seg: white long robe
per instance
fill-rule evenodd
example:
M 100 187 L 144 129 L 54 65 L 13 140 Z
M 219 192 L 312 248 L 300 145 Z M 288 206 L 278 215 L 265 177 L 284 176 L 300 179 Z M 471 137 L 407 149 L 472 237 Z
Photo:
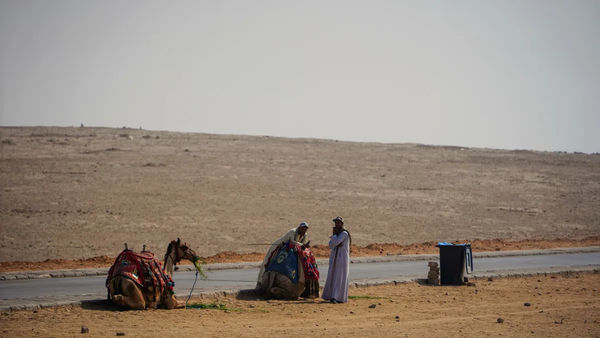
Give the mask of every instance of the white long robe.
M 272 253 L 276 250 L 278 246 L 289 241 L 296 242 L 301 245 L 308 243 L 308 237 L 306 232 L 304 236 L 300 236 L 297 232 L 297 228 L 292 228 L 294 229 L 289 230 L 286 234 L 277 240 L 272 244 L 264 258 L 259 271 L 257 282 L 257 287 L 260 286 L 265 270 L 265 265 L 267 264 L 270 257 Z
M 322 298 L 326 300 L 335 300 L 339 302 L 348 302 L 348 288 L 349 284 L 348 280 L 349 272 L 350 253 L 349 236 L 346 231 L 342 231 L 340 234 L 332 236 L 329 242 L 330 252 L 328 273 L 325 285 L 322 294 Z

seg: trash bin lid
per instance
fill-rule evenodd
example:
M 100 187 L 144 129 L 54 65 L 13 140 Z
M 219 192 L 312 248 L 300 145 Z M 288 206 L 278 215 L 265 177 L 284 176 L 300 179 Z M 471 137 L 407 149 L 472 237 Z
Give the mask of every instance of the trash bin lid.
M 470 244 L 456 244 L 445 242 L 438 242 L 436 246 L 438 247 L 443 246 L 470 246 Z

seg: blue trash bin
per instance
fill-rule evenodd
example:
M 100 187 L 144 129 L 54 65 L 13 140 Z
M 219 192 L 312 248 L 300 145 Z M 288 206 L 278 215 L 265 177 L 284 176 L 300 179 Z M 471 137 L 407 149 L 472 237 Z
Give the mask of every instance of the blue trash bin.
M 444 242 L 438 242 L 437 246 L 440 251 L 440 281 L 441 285 L 464 285 L 464 273 L 472 273 L 473 269 L 472 251 L 470 244 L 455 244 Z

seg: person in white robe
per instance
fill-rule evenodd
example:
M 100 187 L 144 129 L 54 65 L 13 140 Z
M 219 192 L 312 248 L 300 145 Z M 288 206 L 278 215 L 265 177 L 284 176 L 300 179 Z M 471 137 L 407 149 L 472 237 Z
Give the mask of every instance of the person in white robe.
M 259 271 L 256 288 L 257 290 L 262 288 L 262 281 L 266 266 L 269 262 L 269 259 L 273 253 L 280 245 L 289 241 L 292 241 L 304 247 L 308 247 L 309 245 L 308 235 L 306 234 L 309 227 L 307 222 L 301 222 L 298 227 L 294 228 L 290 230 L 284 235 L 280 238 L 273 242 L 264 258 Z
M 333 303 L 346 303 L 348 300 L 348 288 L 349 284 L 348 280 L 349 274 L 350 250 L 351 237 L 348 231 L 343 228 L 343 219 L 338 216 L 333 220 L 335 224 L 333 230 L 333 234 L 330 238 L 329 244 L 330 252 L 328 272 L 326 282 L 322 294 L 322 298 Z

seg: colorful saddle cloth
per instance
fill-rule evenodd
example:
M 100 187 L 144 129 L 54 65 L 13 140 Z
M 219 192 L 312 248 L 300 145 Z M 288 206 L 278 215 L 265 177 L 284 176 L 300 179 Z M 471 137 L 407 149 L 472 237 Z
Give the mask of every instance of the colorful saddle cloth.
M 297 246 L 288 242 L 281 246 L 277 249 L 267 265 L 266 271 L 275 271 L 283 274 L 291 280 L 293 284 L 297 284 L 298 280 L 298 257 L 297 252 L 299 248 L 295 248 Z
M 319 280 L 319 272 L 315 257 L 309 247 L 304 249 L 300 251 L 300 256 L 304 272 L 305 279 L 310 280 Z
M 115 260 L 108 273 L 106 281 L 107 289 L 111 279 L 117 276 L 123 276 L 129 278 L 141 287 L 145 289 L 151 286 L 156 290 L 162 291 L 166 288 L 172 292 L 174 284 L 170 276 L 163 271 L 160 263 L 156 258 L 153 253 L 147 251 L 139 253 L 126 249 L 119 254 Z
M 306 280 L 319 280 L 319 273 L 317 264 L 314 256 L 309 248 L 302 249 L 300 245 L 294 244 L 287 242 L 274 251 L 267 265 L 266 271 L 275 271 L 286 275 L 295 285 L 298 281 L 298 271 L 299 265 L 298 260 L 301 263 L 304 274 Z

